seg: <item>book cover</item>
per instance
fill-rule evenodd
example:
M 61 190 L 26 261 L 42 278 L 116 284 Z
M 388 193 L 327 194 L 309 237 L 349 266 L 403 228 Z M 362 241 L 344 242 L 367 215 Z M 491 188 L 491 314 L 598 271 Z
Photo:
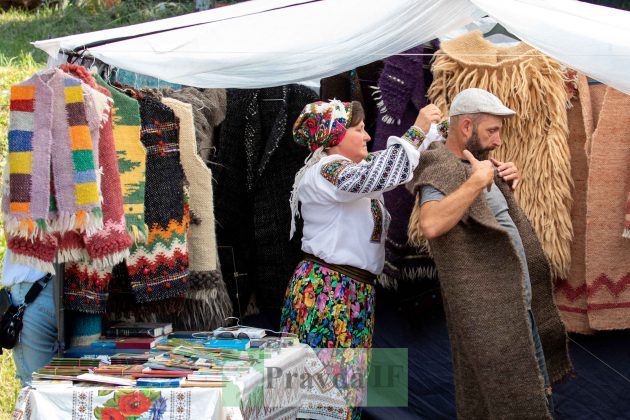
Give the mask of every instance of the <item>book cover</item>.
M 148 323 L 126 322 L 119 322 L 109 327 L 106 331 L 106 336 L 123 337 L 157 337 L 170 334 L 173 331 L 171 323 Z
M 244 339 L 220 339 L 214 338 L 209 340 L 203 345 L 207 348 L 220 349 L 243 350 L 250 348 L 250 340 Z
M 160 338 L 146 337 L 130 337 L 118 339 L 115 343 L 115 347 L 118 349 L 151 349 L 155 347 L 158 342 L 159 342 Z

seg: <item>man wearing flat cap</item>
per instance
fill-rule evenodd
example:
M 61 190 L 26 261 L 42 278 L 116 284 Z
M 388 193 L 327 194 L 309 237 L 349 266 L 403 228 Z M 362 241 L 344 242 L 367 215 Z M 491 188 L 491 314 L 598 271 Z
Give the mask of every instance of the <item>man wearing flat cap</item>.
M 417 243 L 427 240 L 438 270 L 452 351 L 458 419 L 527 418 L 538 419 L 554 417 L 550 386 L 572 371 L 567 349 L 567 337 L 553 299 L 549 264 L 531 225 L 510 191 L 517 186 L 519 178 L 515 165 L 488 160 L 488 153 L 502 145 L 500 133 L 504 119 L 516 114 L 493 95 L 483 89 L 465 89 L 453 99 L 449 112 L 450 122 L 446 141 L 433 143 L 423 155 L 408 188 L 417 196 L 417 203 L 410 220 L 409 238 Z

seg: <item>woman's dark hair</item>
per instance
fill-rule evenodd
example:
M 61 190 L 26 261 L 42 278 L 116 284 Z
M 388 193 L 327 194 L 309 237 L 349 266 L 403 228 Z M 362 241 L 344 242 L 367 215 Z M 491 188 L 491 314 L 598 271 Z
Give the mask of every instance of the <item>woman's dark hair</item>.
M 352 118 L 349 127 L 353 127 L 357 125 L 362 121 L 364 121 L 365 117 L 365 113 L 363 108 L 360 102 L 356 101 L 352 101 Z

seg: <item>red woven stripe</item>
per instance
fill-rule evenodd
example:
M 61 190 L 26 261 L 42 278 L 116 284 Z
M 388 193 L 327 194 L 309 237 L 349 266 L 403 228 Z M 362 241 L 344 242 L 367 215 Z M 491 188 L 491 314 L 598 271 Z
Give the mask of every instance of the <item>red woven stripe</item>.
M 34 101 L 32 100 L 11 100 L 10 103 L 10 111 L 35 112 L 34 111 Z

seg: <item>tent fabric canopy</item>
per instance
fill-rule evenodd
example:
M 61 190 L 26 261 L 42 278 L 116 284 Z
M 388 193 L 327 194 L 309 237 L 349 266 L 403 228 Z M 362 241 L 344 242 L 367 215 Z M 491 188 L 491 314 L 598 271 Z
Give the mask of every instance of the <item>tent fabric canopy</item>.
M 525 42 L 566 65 L 630 95 L 630 80 L 625 72 L 630 66 L 630 12 L 569 0 L 501 0 L 394 0 L 386 2 L 379 0 L 254 0 L 226 7 L 147 23 L 35 42 L 35 46 L 45 51 L 54 59 L 60 50 L 87 46 L 90 54 L 110 65 L 175 83 L 200 87 L 255 88 L 275 86 L 331 76 L 401 52 L 457 29 L 487 14 Z

